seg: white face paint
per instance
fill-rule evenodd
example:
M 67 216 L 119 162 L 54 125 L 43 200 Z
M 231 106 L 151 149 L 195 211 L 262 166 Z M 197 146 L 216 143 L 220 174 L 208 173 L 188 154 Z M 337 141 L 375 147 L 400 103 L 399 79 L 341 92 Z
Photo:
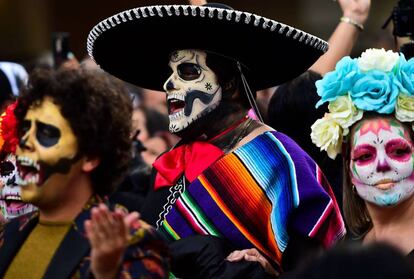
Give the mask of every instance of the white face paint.
M 222 90 L 220 86 L 216 75 L 206 64 L 206 52 L 195 50 L 180 50 L 171 55 L 169 65 L 173 72 L 164 85 L 164 89 L 167 95 L 167 102 L 170 122 L 169 127 L 170 132 L 175 133 L 179 132 L 185 129 L 196 120 L 210 112 L 216 108 L 221 100 L 222 96 Z
M 0 208 L 1 212 L 6 219 L 11 219 L 33 211 L 37 209 L 33 205 L 28 203 L 22 202 L 21 195 L 21 188 L 16 183 L 16 176 L 17 172 L 16 163 L 16 158 L 14 154 L 9 154 L 4 161 L 0 162 L 0 180 L 3 186 L 3 187 L 0 191 Z
M 376 118 L 362 121 L 355 129 L 353 139 L 350 164 L 351 178 L 352 182 L 361 198 L 369 202 L 382 206 L 393 206 L 411 197 L 414 192 L 413 155 L 413 144 L 408 129 L 395 119 L 389 118 Z

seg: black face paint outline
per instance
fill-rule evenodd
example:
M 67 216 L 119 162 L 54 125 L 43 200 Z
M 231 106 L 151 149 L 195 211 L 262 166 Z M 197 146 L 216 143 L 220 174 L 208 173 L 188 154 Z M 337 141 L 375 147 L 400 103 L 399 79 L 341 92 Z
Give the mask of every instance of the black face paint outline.
M 50 148 L 58 143 L 61 137 L 61 132 L 59 128 L 55 126 L 36 120 L 35 123 L 36 134 L 35 132 L 36 139 L 40 145 L 46 148 Z M 27 133 L 31 129 L 32 125 L 32 121 L 28 120 L 23 120 L 19 128 L 19 132 L 18 133 L 20 138 L 19 145 L 22 149 L 25 146 L 29 136 Z
M 199 65 L 194 63 L 189 63 L 185 62 L 178 65 L 177 66 L 177 73 L 180 78 L 185 81 L 190 81 L 198 79 L 201 75 L 202 74 L 202 70 L 200 66 Z
M 207 71 L 208 69 L 203 67 L 199 61 L 200 57 L 201 56 L 195 53 L 196 56 L 195 61 L 196 59 L 196 63 L 203 71 Z
M 188 49 L 179 50 L 170 57 L 169 67 L 172 71 L 172 73 L 164 84 L 163 87 L 167 95 L 167 107 L 169 104 L 169 100 L 184 101 L 184 105 L 180 104 L 183 110 L 181 111 L 172 113 L 169 106 L 168 108 L 170 121 L 169 125 L 169 130 L 173 133 L 186 129 L 195 120 L 212 111 L 217 107 L 218 103 L 212 105 L 213 100 L 217 99 L 215 95 L 222 89 L 219 85 L 216 88 L 216 74 L 206 65 L 204 61 L 199 62 L 205 57 L 206 53 L 203 51 Z M 195 74 L 192 78 L 187 78 L 177 73 L 178 72 L 177 68 L 184 67 L 180 64 L 190 64 L 195 65 L 201 69 L 201 73 L 197 79 Z M 206 107 L 201 107 L 199 113 L 195 113 L 191 120 L 187 118 L 193 113 L 195 99 L 200 99 L 201 104 Z M 212 71 L 213 77 L 209 83 L 206 72 Z M 178 97 L 174 97 L 173 93 L 179 95 Z M 219 103 L 221 98 L 218 98 Z
M 179 58 L 178 51 L 174 51 L 170 56 L 170 60 L 174 62 L 179 61 Z
M 61 137 L 61 132 L 59 128 L 53 125 L 49 124 L 39 121 L 35 120 L 36 126 L 36 138 L 40 145 L 41 145 L 47 148 L 51 147 L 57 144 L 59 141 Z
M 178 54 L 180 51 L 174 51 L 170 56 L 170 61 L 176 63 L 184 59 L 186 56 L 184 55 L 180 57 Z M 194 57 L 195 53 L 191 51 L 192 56 L 191 57 L 191 58 L 185 60 L 184 62 L 191 61 Z
M 41 178 L 38 180 L 41 180 L 38 186 L 42 185 L 48 180 L 51 175 L 56 174 L 67 174 L 69 173 L 72 166 L 79 161 L 82 157 L 81 153 L 77 153 L 72 159 L 66 158 L 62 158 L 60 159 L 53 165 L 48 164 L 42 161 L 38 161 L 38 162 L 40 166 L 40 174 Z
M 2 177 L 6 177 L 13 173 L 15 169 L 15 167 L 13 163 L 7 160 L 3 160 L 5 161 L 0 162 L 0 176 Z
M 36 172 L 34 173 L 40 176 L 36 184 L 37 187 L 42 187 L 52 175 L 57 174 L 62 174 L 67 175 L 70 171 L 72 166 L 79 161 L 83 156 L 78 152 L 73 158 L 61 158 L 55 163 L 53 165 L 48 163 L 41 160 L 36 161 L 39 167 L 37 171 L 34 167 L 28 167 L 23 165 L 18 161 L 16 162 L 16 166 L 19 173 L 19 176 L 23 177 L 29 172 Z M 26 173 L 23 176 L 22 173 Z M 29 171 L 26 169 L 29 168 Z
M 186 93 L 185 101 L 184 114 L 187 117 L 191 115 L 193 106 L 195 99 L 200 99 L 201 102 L 206 105 L 210 104 L 214 98 L 217 91 L 211 94 L 202 91 L 196 90 L 191 90 Z

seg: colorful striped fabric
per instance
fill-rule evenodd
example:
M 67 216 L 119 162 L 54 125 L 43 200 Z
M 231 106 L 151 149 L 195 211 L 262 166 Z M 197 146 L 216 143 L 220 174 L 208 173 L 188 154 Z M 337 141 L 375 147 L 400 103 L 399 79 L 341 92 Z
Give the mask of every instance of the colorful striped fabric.
M 332 192 L 319 169 L 310 157 L 305 153 L 289 138 L 279 132 L 266 132 L 233 152 L 224 156 L 206 170 L 192 182 L 167 214 L 160 230 L 173 240 L 195 235 L 213 235 L 225 238 L 231 242 L 236 249 L 256 248 L 280 264 L 283 253 L 289 241 L 288 229 L 318 239 L 327 247 L 331 245 L 345 234 L 344 223 Z

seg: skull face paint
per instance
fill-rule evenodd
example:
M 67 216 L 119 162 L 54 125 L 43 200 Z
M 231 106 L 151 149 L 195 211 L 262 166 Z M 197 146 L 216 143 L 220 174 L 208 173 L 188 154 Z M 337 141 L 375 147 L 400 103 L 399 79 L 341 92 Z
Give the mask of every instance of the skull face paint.
M 46 97 L 40 104 L 29 108 L 23 121 L 19 127 L 19 138 L 20 142 L 16 150 L 18 171 L 19 174 L 17 183 L 22 186 L 21 195 L 23 200 L 32 203 L 36 205 L 50 201 L 65 191 L 65 187 L 73 176 L 74 172 L 73 167 L 79 159 L 77 155 L 78 151 L 77 140 L 67 120 L 61 115 L 59 107 L 52 102 L 51 98 Z
M 414 192 L 413 155 L 413 143 L 408 129 L 395 119 L 389 118 L 375 118 L 362 121 L 355 129 L 353 137 L 350 166 L 351 176 L 351 180 L 356 189 L 358 194 L 362 199 L 380 206 L 393 206 L 407 199 L 412 196 Z
M 20 187 L 16 183 L 16 176 L 17 172 L 16 163 L 16 158 L 14 154 L 9 154 L 0 164 L 0 180 L 3 186 L 3 187 L 0 191 L 0 209 L 3 216 L 8 220 L 36 210 L 36 208 L 31 204 L 23 202 L 21 198 L 21 191 Z
M 173 72 L 164 85 L 164 89 L 167 95 L 167 102 L 170 122 L 169 127 L 170 132 L 175 133 L 179 132 L 185 129 L 195 121 L 215 109 L 220 103 L 222 96 L 222 89 L 219 84 L 216 74 L 206 65 L 206 59 L 207 55 L 205 52 L 197 50 L 180 50 L 171 55 L 169 65 Z

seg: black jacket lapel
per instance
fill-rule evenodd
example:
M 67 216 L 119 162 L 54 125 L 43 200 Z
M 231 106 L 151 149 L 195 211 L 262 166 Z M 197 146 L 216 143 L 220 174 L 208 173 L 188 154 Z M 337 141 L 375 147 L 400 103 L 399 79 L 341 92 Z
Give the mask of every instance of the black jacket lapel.
M 37 213 L 29 213 L 29 214 L 16 218 L 8 222 L 4 227 L 3 234 L 0 239 L 3 243 L 0 247 L 0 278 L 3 278 L 11 262 L 30 233 L 36 225 L 38 221 Z
M 54 255 L 50 263 L 44 276 L 44 279 L 66 278 L 70 278 L 75 271 L 82 260 L 89 252 L 90 248 L 89 242 L 72 224 L 72 226 Z

